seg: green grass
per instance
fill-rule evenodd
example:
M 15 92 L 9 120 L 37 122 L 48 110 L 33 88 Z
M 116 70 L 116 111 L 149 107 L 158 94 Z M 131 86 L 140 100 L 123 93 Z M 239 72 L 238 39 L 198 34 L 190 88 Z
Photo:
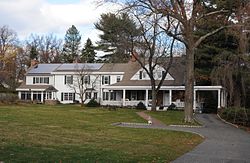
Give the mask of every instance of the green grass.
M 200 125 L 197 121 L 195 121 L 192 123 L 185 123 L 184 120 L 184 111 L 178 111 L 168 110 L 170 111 L 158 112 L 145 112 L 149 115 L 159 120 L 165 124 L 168 125 L 197 125 L 195 126 Z
M 168 162 L 175 159 L 193 148 L 203 140 L 197 135 L 189 133 L 161 130 L 126 128 L 114 126 L 110 124 L 117 122 L 146 122 L 135 114 L 135 110 L 120 109 L 117 111 L 111 111 L 104 109 L 100 109 L 80 108 L 79 106 L 69 105 L 46 106 L 42 105 L 18 106 L 0 106 L 0 161 L 9 162 L 100 162 Z

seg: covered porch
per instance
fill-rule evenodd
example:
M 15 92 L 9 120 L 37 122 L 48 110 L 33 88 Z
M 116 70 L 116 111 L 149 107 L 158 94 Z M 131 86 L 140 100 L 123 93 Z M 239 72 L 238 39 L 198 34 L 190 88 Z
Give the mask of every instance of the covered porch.
M 101 105 L 117 106 L 124 107 L 135 107 L 141 102 L 146 106 L 148 110 L 151 110 L 152 92 L 150 87 L 141 86 L 133 87 L 134 86 L 118 88 L 120 87 L 111 87 L 113 86 L 102 89 Z M 163 86 L 159 92 L 157 98 L 157 110 L 161 109 L 166 110 L 171 104 L 175 104 L 176 108 L 184 108 L 185 104 L 184 105 L 184 100 L 185 86 Z M 226 107 L 226 91 L 220 86 L 194 86 L 194 110 L 200 109 L 203 105 L 204 101 L 203 102 L 199 95 L 199 92 L 204 91 L 213 91 L 217 93 L 217 108 Z
M 50 103 L 52 101 L 56 101 L 57 99 L 56 92 L 58 91 L 53 86 L 49 85 L 42 85 L 38 86 L 30 85 L 26 85 L 21 87 L 21 86 L 17 89 L 18 93 L 18 96 L 20 100 L 25 100 L 36 101 L 38 103 L 43 103 L 47 102 Z

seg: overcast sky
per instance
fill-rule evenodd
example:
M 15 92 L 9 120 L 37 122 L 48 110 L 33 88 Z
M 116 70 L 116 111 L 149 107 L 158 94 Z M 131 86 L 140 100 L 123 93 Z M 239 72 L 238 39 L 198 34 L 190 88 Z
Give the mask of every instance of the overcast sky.
M 18 36 L 20 40 L 24 40 L 32 34 L 48 34 L 53 33 L 57 35 L 58 37 L 63 39 L 67 29 L 73 25 L 75 25 L 80 32 L 82 36 L 82 43 L 84 43 L 88 37 L 94 42 L 98 40 L 98 34 L 93 25 L 99 19 L 101 14 L 108 12 L 115 11 L 118 7 L 113 4 L 107 4 L 98 8 L 94 0 L 0 0 L 0 26 L 7 25 L 12 29 L 17 32 Z

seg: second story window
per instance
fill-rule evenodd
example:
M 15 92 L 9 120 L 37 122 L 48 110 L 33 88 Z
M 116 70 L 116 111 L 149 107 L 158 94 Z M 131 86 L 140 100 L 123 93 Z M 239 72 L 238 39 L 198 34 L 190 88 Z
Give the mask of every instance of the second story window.
M 110 76 L 102 76 L 102 84 L 105 85 L 110 84 Z
M 82 81 L 83 79 L 83 84 L 90 84 L 90 76 L 88 74 L 87 76 L 83 76 Z
M 49 77 L 33 77 L 33 84 L 49 84 Z
M 121 81 L 121 76 L 117 76 L 117 80 L 116 78 L 117 82 L 119 82 Z
M 73 75 L 65 75 L 65 84 L 73 84 Z

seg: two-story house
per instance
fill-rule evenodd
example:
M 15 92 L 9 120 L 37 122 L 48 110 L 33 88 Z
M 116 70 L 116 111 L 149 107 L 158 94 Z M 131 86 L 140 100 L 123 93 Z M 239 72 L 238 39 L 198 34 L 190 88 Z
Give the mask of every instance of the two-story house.
M 86 104 L 92 97 L 102 105 L 125 106 L 135 106 L 140 102 L 144 103 L 147 108 L 150 109 L 151 101 L 151 85 L 150 80 L 147 74 L 136 61 L 131 61 L 127 63 L 82 63 L 48 64 L 39 64 L 32 66 L 26 74 L 26 79 L 17 90 L 20 99 L 25 100 L 36 100 L 42 102 L 53 100 L 56 100 L 63 104 L 72 103 L 77 101 L 81 102 L 81 98 L 80 94 L 84 95 L 83 100 Z M 157 106 L 168 106 L 173 103 L 178 107 L 184 107 L 185 75 L 185 66 L 181 59 L 175 59 L 163 83 L 157 98 Z M 198 94 L 199 91 L 216 91 L 218 108 L 226 106 L 226 93 L 222 86 L 194 86 L 194 108 L 198 107 L 200 100 Z M 160 79 L 164 70 L 162 67 L 158 66 L 155 72 L 155 80 Z

